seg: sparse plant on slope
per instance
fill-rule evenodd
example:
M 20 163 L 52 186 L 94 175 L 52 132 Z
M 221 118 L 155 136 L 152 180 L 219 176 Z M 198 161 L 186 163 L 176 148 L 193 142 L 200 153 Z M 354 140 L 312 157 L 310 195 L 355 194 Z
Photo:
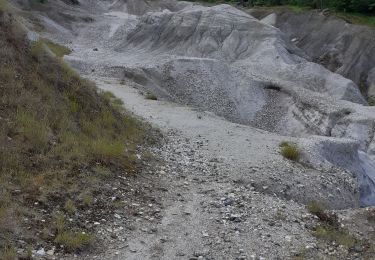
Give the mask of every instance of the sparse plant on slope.
M 318 217 L 320 222 L 313 231 L 313 234 L 318 238 L 330 242 L 334 242 L 345 247 L 350 248 L 354 246 L 360 242 L 360 241 L 355 238 L 347 229 L 341 227 L 338 217 L 335 213 L 328 213 L 321 204 L 315 201 L 310 202 L 307 207 L 307 208 L 310 213 Z
M 290 160 L 294 161 L 298 161 L 298 160 L 300 157 L 300 152 L 298 146 L 294 144 L 289 143 L 289 142 L 284 141 L 280 143 L 280 147 L 282 156 Z

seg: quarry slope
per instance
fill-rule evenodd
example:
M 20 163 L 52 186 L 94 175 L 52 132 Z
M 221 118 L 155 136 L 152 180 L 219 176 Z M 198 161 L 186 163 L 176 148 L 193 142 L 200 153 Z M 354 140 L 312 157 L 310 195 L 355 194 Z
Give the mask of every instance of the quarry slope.
M 319 242 L 307 228 L 317 221 L 303 206 L 317 200 L 330 209 L 346 209 L 375 204 L 374 173 L 374 109 L 367 106 L 355 83 L 313 62 L 279 30 L 229 5 L 206 7 L 185 2 L 165 1 L 104 1 L 99 3 L 83 0 L 78 5 L 71 5 L 60 1 L 32 7 L 32 14 L 45 26 L 41 34 L 73 49 L 64 59 L 84 76 L 96 82 L 99 87 L 112 92 L 124 101 L 125 107 L 161 129 L 168 137 L 167 143 L 154 153 L 163 157 L 166 166 L 156 172 L 165 185 L 164 193 L 154 195 L 160 199 L 161 217 L 156 219 L 151 214 L 139 218 L 132 227 L 126 226 L 119 220 L 104 227 L 99 230 L 108 237 L 110 250 L 102 255 L 100 259 L 115 259 L 120 256 L 127 259 L 149 259 L 153 257 L 162 259 L 191 258 L 221 259 L 252 256 L 290 258 L 305 249 L 312 255 L 326 256 L 327 244 Z M 282 158 L 279 145 L 284 140 L 296 143 L 302 152 L 299 163 Z M 335 250 L 335 257 L 352 259 L 357 256 L 350 249 Z M 114 229 L 120 240 L 110 236 Z M 146 99 L 154 95 L 159 101 Z M 62 19 L 67 16 L 75 19 Z
M 354 81 L 361 89 L 361 91 L 371 97 L 374 97 L 375 80 L 374 76 L 375 72 L 375 58 L 373 54 L 375 50 L 375 28 L 363 25 L 352 24 L 328 12 L 322 12 L 314 10 L 303 12 L 294 12 L 286 9 L 282 10 L 262 9 L 255 9 L 248 11 L 257 18 L 262 19 L 269 15 L 268 20 L 276 27 L 282 31 L 300 48 L 314 61 L 323 65 L 330 70 Z

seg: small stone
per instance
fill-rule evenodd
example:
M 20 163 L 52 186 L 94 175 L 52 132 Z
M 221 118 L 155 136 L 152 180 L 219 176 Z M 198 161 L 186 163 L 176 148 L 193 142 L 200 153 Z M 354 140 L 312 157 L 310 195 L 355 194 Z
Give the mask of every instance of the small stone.
M 46 255 L 45 254 L 45 252 L 44 248 L 40 248 L 40 249 L 36 251 L 36 254 L 42 256 Z
M 45 253 L 50 256 L 54 255 L 54 249 L 50 249 L 52 250 L 49 250 Z

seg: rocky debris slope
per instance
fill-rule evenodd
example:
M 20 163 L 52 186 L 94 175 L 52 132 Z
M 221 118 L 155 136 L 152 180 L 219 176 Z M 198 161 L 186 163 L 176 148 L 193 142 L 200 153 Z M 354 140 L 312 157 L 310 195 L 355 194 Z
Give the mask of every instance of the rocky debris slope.
M 66 35 L 65 41 L 72 41 L 71 47 L 76 51 L 65 59 L 83 73 L 104 76 L 111 76 L 124 81 L 129 80 L 137 83 L 139 88 L 152 93 L 159 98 L 192 106 L 213 112 L 230 120 L 285 135 L 300 136 L 322 135 L 353 139 L 360 143 L 360 149 L 371 156 L 373 152 L 374 117 L 371 109 L 354 103 L 365 103 L 355 83 L 329 71 L 320 65 L 307 61 L 303 52 L 291 43 L 284 34 L 274 27 L 261 22 L 247 14 L 227 5 L 205 7 L 188 3 L 157 2 L 142 9 L 142 2 L 120 2 L 116 1 L 116 10 L 125 10 L 125 12 L 113 11 L 113 5 L 109 6 L 107 11 L 95 16 L 95 22 L 78 22 L 72 33 L 76 37 L 70 38 Z M 62 38 L 47 22 L 47 31 L 58 40 Z M 83 2 L 80 12 L 84 12 L 90 2 Z M 375 186 L 372 178 L 362 185 Z M 357 170 L 361 167 L 358 159 L 351 162 L 358 165 Z M 366 189 L 366 196 L 374 196 Z M 132 10 L 142 10 L 128 12 L 130 6 Z M 91 4 L 91 8 L 97 7 Z
M 283 11 L 270 14 L 270 11 L 260 11 L 255 9 L 250 13 L 261 19 L 265 22 L 275 26 L 285 33 L 291 41 L 295 43 L 298 47 L 305 51 L 308 56 L 314 61 L 323 65 L 330 70 L 354 81 L 360 87 L 363 92 L 367 92 L 369 96 L 375 97 L 375 80 L 372 76 L 375 69 L 375 28 L 359 25 L 351 24 L 346 21 L 328 13 L 323 13 L 316 11 L 312 11 L 297 13 L 290 11 Z
M 228 5 L 205 7 L 184 2 L 166 1 L 119 1 L 96 3 L 82 0 L 80 6 L 70 6 L 58 1 L 38 9 L 35 13 L 45 26 L 45 35 L 68 45 L 75 51 L 65 59 L 81 72 L 88 75 L 109 76 L 125 81 L 136 82 L 138 88 L 155 95 L 159 98 L 213 112 L 234 122 L 246 124 L 284 135 L 307 137 L 314 135 L 330 136 L 351 139 L 358 142 L 360 150 L 368 154 L 364 159 L 367 163 L 374 154 L 374 115 L 372 108 L 361 106 L 366 103 L 353 82 L 327 70 L 323 66 L 307 61 L 303 52 L 287 39 L 286 35 L 274 27 L 266 24 L 241 11 Z M 357 151 L 352 149 L 351 141 L 343 140 L 343 146 L 353 153 L 350 163 L 357 166 L 344 169 L 360 176 L 365 175 L 373 176 L 371 167 L 366 167 L 366 171 L 362 170 L 364 162 L 358 160 Z M 368 198 L 373 198 L 373 188 L 362 188 L 362 204 L 368 205 Z M 364 187 L 375 187 L 374 179 L 369 177 L 360 185 Z M 80 19 L 72 19 L 65 23 L 58 22 L 65 15 L 76 16 Z M 335 161 L 329 162 L 334 166 L 344 167 L 338 156 Z M 324 150 L 315 149 L 316 154 L 324 154 Z

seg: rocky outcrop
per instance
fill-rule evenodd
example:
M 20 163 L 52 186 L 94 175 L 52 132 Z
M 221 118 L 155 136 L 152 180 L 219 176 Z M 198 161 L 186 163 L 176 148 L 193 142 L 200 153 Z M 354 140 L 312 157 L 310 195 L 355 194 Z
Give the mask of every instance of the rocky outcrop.
M 310 56 L 312 60 L 321 64 L 330 70 L 354 81 L 361 89 L 364 93 L 368 88 L 368 93 L 371 97 L 375 95 L 374 82 L 370 75 L 373 74 L 375 63 L 375 28 L 359 25 L 351 24 L 346 21 L 328 13 L 322 13 L 318 11 L 311 11 L 298 13 L 285 10 L 274 13 L 269 13 L 272 11 L 264 11 L 254 10 L 249 12 L 265 22 L 273 25 L 285 32 L 289 39 Z

